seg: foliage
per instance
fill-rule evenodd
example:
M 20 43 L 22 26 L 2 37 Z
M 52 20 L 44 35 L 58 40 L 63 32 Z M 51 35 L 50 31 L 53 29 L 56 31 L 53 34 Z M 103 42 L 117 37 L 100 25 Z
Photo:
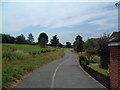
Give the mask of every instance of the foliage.
M 56 34 L 54 37 L 53 35 L 53 37 L 50 42 L 51 42 L 51 45 L 55 47 L 59 44 L 59 40 Z
M 21 45 L 17 44 L 3 44 L 4 51 L 6 48 L 6 47 L 13 49 L 17 50 L 15 51 L 19 50 L 24 52 L 22 53 L 28 53 L 34 55 L 41 54 L 42 53 L 55 51 L 60 49 L 58 48 L 48 47 L 48 46 L 44 48 L 40 47 L 37 45 L 27 45 L 19 44 Z M 4 47 L 5 47 L 5 48 L 4 48 Z
M 34 39 L 32 34 L 31 32 L 28 36 L 28 38 L 29 44 L 33 44 Z
M 14 43 L 15 42 L 15 38 L 9 35 L 5 34 L 0 34 L 0 38 L 3 38 L 1 39 L 0 40 L 2 40 L 2 43 Z
M 5 43 L 9 43 L 14 44 L 12 43 L 21 44 L 36 44 L 32 41 L 34 41 L 34 39 L 32 35 L 33 34 L 29 34 L 27 41 L 22 33 L 21 35 L 20 35 L 16 37 L 16 38 L 7 34 L 0 34 L 0 39 L 1 41 L 0 42 Z
M 22 54 L 9 51 L 3 51 L 2 55 L 2 59 L 9 60 L 23 60 L 24 58 L 24 56 Z
M 42 32 L 44 33 L 40 33 L 39 38 L 38 36 L 38 40 L 39 44 L 43 47 L 45 47 L 48 41 L 48 37 L 46 33 Z
M 98 67 L 100 66 L 96 66 L 88 65 L 88 66 L 96 71 L 98 71 L 98 72 L 103 74 L 109 76 L 109 69 L 103 69 Z
M 18 36 L 17 35 L 15 42 L 17 44 L 25 44 L 26 43 L 25 38 L 23 34 L 22 34 Z
M 56 46 L 60 47 L 63 47 L 63 44 L 60 43 Z
M 70 42 L 66 42 L 66 46 L 67 48 L 71 48 L 71 43 Z
M 3 50 L 2 57 L 3 60 L 2 65 L 2 72 L 3 78 L 2 76 L 3 82 L 2 80 L 3 86 L 3 87 L 10 86 L 11 84 L 11 82 L 15 82 L 17 79 L 21 79 L 21 76 L 25 75 L 25 74 L 34 70 L 35 69 L 40 67 L 45 64 L 62 57 L 64 56 L 64 49 L 60 48 L 47 47 L 45 48 L 40 47 L 37 45 L 25 45 L 19 44 L 21 45 L 17 44 L 3 44 L 2 52 Z M 30 54 L 28 53 L 31 52 L 37 52 L 41 51 L 41 53 L 36 55 Z M 23 51 L 21 52 L 16 52 L 18 51 Z M 50 51 L 55 51 L 53 52 Z M 47 53 L 44 52 L 49 52 Z M 22 56 L 19 56 L 20 55 Z
M 86 56 L 84 55 L 80 55 L 79 58 L 79 62 L 82 64 L 89 65 L 89 62 Z
M 100 68 L 102 68 L 107 69 L 108 67 L 109 61 L 110 63 L 109 59 L 110 55 L 109 54 L 109 50 L 108 43 L 107 43 L 110 38 L 110 35 L 104 34 L 105 35 L 101 36 L 101 39 L 100 37 L 97 43 L 97 51 L 99 55 L 101 58 L 100 64 Z
M 95 51 L 96 49 L 96 43 L 93 39 L 89 39 L 84 43 L 84 47 L 85 51 Z
M 84 52 L 83 52 L 76 53 L 80 56 L 82 56 L 86 57 L 86 58 L 89 62 L 90 63 L 100 63 L 100 57 L 96 55 L 88 55 L 88 53 Z M 75 52 L 74 50 L 73 52 Z
M 23 60 L 25 57 L 23 54 L 14 52 L 18 49 L 5 45 L 3 45 L 2 50 L 2 59 L 9 61 L 14 60 Z
M 75 40 L 76 40 L 73 44 L 74 50 L 77 52 L 82 52 L 84 50 L 83 45 L 84 43 L 81 36 L 79 35 L 78 35 Z

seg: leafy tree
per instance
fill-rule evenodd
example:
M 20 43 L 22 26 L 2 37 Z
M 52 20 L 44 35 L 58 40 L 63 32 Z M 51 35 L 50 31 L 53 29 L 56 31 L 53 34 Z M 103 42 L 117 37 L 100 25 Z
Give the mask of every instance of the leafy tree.
M 56 46 L 60 47 L 63 47 L 63 44 L 60 43 Z
M 0 34 L 0 36 L 2 41 L 0 42 L 5 43 L 14 43 L 15 42 L 15 38 L 12 36 L 5 34 Z
M 79 35 L 78 35 L 75 40 L 76 40 L 73 44 L 74 50 L 78 52 L 82 52 L 84 50 L 83 45 L 84 43 L 81 36 Z
M 52 46 L 56 47 L 59 43 L 59 39 L 58 39 L 57 35 L 53 36 L 53 39 L 50 40 L 52 41 L 50 41 L 52 45 Z
M 34 39 L 32 34 L 31 32 L 28 36 L 28 40 L 29 44 L 33 44 Z
M 84 47 L 85 51 L 95 51 L 96 49 L 96 41 L 95 43 L 94 39 L 89 39 L 84 43 Z
M 15 42 L 15 43 L 20 44 L 25 44 L 26 42 L 25 38 L 23 34 L 22 34 L 18 36 L 17 35 Z
M 101 39 L 100 37 L 97 43 L 97 51 L 100 57 L 101 57 L 100 64 L 100 68 L 108 69 L 106 68 L 108 68 L 109 61 L 110 63 L 109 59 L 110 55 L 109 54 L 109 50 L 108 43 L 107 43 L 110 38 L 110 35 L 104 34 L 105 35 L 101 36 Z
M 11 36 L 10 37 L 10 41 L 9 42 L 11 43 L 15 43 L 15 38 Z
M 45 34 L 44 32 L 40 34 L 38 38 L 38 43 L 43 47 L 45 47 L 48 41 L 48 37 L 46 33 Z
M 66 42 L 66 47 L 71 48 L 71 43 L 70 42 Z

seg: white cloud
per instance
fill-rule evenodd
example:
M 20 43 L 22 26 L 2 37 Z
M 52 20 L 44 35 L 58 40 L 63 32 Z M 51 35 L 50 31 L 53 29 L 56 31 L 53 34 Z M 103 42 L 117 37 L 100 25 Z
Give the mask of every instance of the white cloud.
M 76 25 L 82 23 L 91 19 L 97 18 L 100 17 L 105 16 L 112 13 L 112 11 L 108 11 L 104 12 L 95 13 L 89 14 L 91 13 L 83 15 L 82 14 L 75 17 L 69 20 L 60 20 L 56 23 L 55 23 L 50 27 L 55 28 L 63 27 Z M 100 22 L 104 22 L 105 21 L 102 20 L 98 21 L 98 24 Z M 95 20 L 94 22 L 90 22 L 92 23 L 96 23 Z M 102 24 L 103 23 L 101 23 L 101 24 Z
M 89 20 L 94 19 L 100 17 L 109 16 L 107 15 L 111 14 L 114 16 L 112 13 L 115 11 L 109 10 L 109 11 L 102 9 L 104 8 L 108 5 L 110 4 L 108 3 L 103 3 L 105 4 L 99 3 L 64 3 L 6 3 L 8 4 L 3 4 L 3 26 L 4 32 L 16 32 L 20 31 L 24 28 L 28 26 L 35 25 L 39 25 L 45 27 L 52 28 L 56 28 L 67 27 L 79 24 Z M 95 22 L 90 22 L 92 23 L 96 22 L 94 21 Z
M 106 17 L 102 19 L 99 19 L 88 22 L 90 24 L 94 25 L 98 25 L 97 30 L 117 30 L 118 24 L 118 19 L 116 18 L 118 18 L 117 14 L 117 10 L 113 10 L 113 11 L 109 13 L 109 15 L 113 14 L 111 13 L 114 12 L 114 15 L 112 16 L 110 16 L 106 18 Z M 115 12 L 116 12 L 116 13 L 115 14 Z

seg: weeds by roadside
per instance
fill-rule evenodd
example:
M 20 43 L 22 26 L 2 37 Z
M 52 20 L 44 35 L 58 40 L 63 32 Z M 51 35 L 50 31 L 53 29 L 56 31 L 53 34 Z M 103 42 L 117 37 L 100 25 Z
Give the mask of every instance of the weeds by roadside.
M 29 54 L 29 51 L 32 50 L 30 51 L 34 50 L 33 51 L 37 50 L 35 51 L 43 50 L 43 49 L 39 47 L 39 49 L 37 46 L 33 46 L 25 45 L 25 47 L 26 49 L 23 48 L 24 45 L 15 45 L 11 46 L 13 45 L 8 46 L 10 45 L 6 45 L 4 46 L 3 44 L 3 47 L 2 52 L 3 50 L 2 57 L 2 85 L 4 87 L 10 87 L 13 82 L 17 82 L 15 81 L 18 80 L 22 78 L 22 76 L 23 76 L 28 73 L 31 72 L 36 69 L 52 61 L 60 58 L 64 56 L 64 49 L 60 48 L 57 48 L 47 47 L 46 51 L 47 50 L 49 50 L 38 54 L 32 55 L 34 54 Z M 22 46 L 20 47 L 23 47 L 19 49 L 18 47 Z M 33 49 L 33 48 L 35 48 L 37 49 Z M 31 49 L 29 50 L 27 49 Z M 22 51 L 24 52 L 21 52 Z

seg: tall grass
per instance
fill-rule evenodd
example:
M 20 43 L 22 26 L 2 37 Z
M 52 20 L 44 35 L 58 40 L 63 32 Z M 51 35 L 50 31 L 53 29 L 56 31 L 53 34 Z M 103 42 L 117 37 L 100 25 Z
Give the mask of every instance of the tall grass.
M 9 44 L 3 44 L 3 47 L 2 52 L 3 50 L 2 57 L 3 60 L 2 65 L 2 83 L 3 87 L 10 87 L 14 81 L 15 83 L 17 79 L 21 79 L 22 77 L 23 76 L 28 73 L 34 70 L 35 69 L 40 67 L 44 65 L 45 64 L 62 57 L 64 56 L 64 49 L 58 48 L 49 47 L 43 48 L 40 47 L 35 45 L 34 46 L 30 45 L 25 45 Z M 33 52 L 37 53 L 39 52 L 41 53 L 34 55 L 29 52 L 31 51 L 33 54 Z M 23 51 L 21 52 L 16 52 L 18 51 Z
M 42 53 L 54 51 L 60 48 L 55 48 L 47 46 L 44 48 L 43 48 L 38 45 L 24 45 L 20 44 L 22 45 L 18 44 L 4 44 L 3 47 L 6 46 L 12 49 L 17 49 L 22 51 L 26 53 L 33 54 L 33 55 Z
M 16 53 L 15 50 L 18 50 L 16 48 L 5 45 L 3 45 L 2 50 L 2 59 L 5 60 L 21 60 L 25 58 L 24 55 L 23 55 L 20 53 Z

